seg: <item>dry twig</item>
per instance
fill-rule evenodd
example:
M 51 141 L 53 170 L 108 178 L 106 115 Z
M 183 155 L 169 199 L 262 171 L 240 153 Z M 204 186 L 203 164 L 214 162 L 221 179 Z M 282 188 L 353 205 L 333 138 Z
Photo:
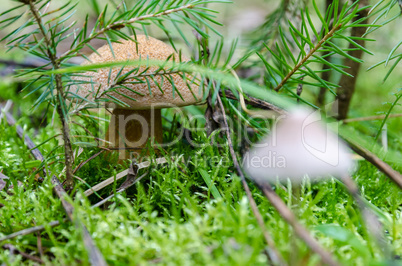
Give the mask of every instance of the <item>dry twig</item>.
M 284 219 L 284 220 L 292 226 L 296 235 L 300 238 L 315 252 L 320 255 L 324 263 L 331 265 L 338 265 L 338 263 L 332 258 L 331 254 L 324 250 L 321 246 L 299 222 L 297 221 L 295 216 L 287 206 L 282 200 L 274 191 L 271 186 L 267 183 L 256 183 L 260 188 L 266 197 L 280 214 Z
M 66 179 L 65 179 L 64 183 L 68 191 L 72 191 L 74 184 L 73 174 L 72 172 L 73 158 L 73 154 L 71 141 L 70 136 L 70 127 L 68 121 L 68 117 L 64 116 L 65 110 L 65 102 L 66 96 L 64 90 L 62 78 L 62 74 L 55 74 L 55 87 L 57 93 L 56 102 L 57 100 L 56 109 L 61 121 L 65 152 Z M 35 1 L 31 0 L 26 0 L 26 4 L 28 5 L 33 16 L 35 20 L 44 39 L 43 39 L 47 49 L 47 55 L 52 64 L 54 69 L 60 69 L 60 63 L 57 56 L 55 51 L 51 48 L 53 43 L 49 36 L 42 20 L 42 17 L 39 11 L 35 5 Z
M 276 106 L 275 105 L 251 96 L 247 96 L 247 97 L 244 102 L 254 107 L 259 108 L 265 110 L 271 110 L 279 114 L 284 114 L 287 112 L 282 109 Z M 224 92 L 220 91 L 219 95 L 229 99 L 240 101 L 238 100 L 240 99 L 229 90 L 225 90 Z
M 41 231 L 45 229 L 45 226 L 41 225 L 39 226 L 37 226 L 21 230 L 0 238 L 0 243 L 6 240 L 7 240 L 20 236 L 24 236 L 33 233 Z M 60 223 L 60 221 L 56 220 L 58 221 L 53 221 L 48 224 L 47 226 L 51 227 L 58 226 Z
M 84 192 L 84 196 L 89 196 L 103 188 L 111 184 L 116 180 L 116 181 L 128 175 L 129 173 L 129 169 L 126 169 L 119 173 L 114 176 L 112 176 L 96 185 L 89 189 Z M 138 168 L 138 170 L 150 166 L 151 162 L 147 161 L 137 164 Z M 158 158 L 155 160 L 156 164 L 162 164 L 167 162 L 168 161 L 164 158 Z
M 379 158 L 373 153 L 353 142 L 345 138 L 343 138 L 349 145 L 353 151 L 354 151 L 376 167 L 378 169 L 386 175 L 396 184 L 402 189 L 402 175 L 385 162 L 383 161 Z
M 97 153 L 93 155 L 85 161 L 82 162 L 74 169 L 73 174 L 74 174 L 80 169 L 87 163 L 98 156 L 106 150 L 102 150 Z
M 333 259 L 330 253 L 323 249 L 320 245 L 309 233 L 302 225 L 298 223 L 294 215 L 276 193 L 272 189 L 268 184 L 262 185 L 258 184 L 265 195 L 281 215 L 294 229 L 296 234 L 315 252 L 320 255 L 323 261 L 324 262 L 330 265 L 338 265 Z M 274 247 L 272 238 L 267 233 L 263 219 L 252 196 L 244 175 L 237 160 L 231 139 L 231 136 L 228 124 L 226 119 L 225 110 L 222 102 L 220 96 L 218 96 L 217 101 L 222 112 L 223 119 L 222 123 L 225 130 L 230 151 L 234 165 L 241 179 L 254 214 L 263 230 L 267 243 L 271 248 Z M 280 255 L 276 248 L 272 251 L 274 251 Z
M 13 254 L 18 254 L 22 256 L 24 258 L 28 260 L 30 260 L 40 264 L 44 264 L 44 262 L 39 258 L 18 250 L 17 248 L 10 244 L 6 244 L 1 247 L 4 249 L 8 249 Z
M 386 254 L 390 257 L 390 252 L 388 246 L 388 244 L 383 235 L 383 227 L 381 223 L 378 219 L 376 215 L 370 210 L 360 193 L 358 189 L 357 185 L 354 181 L 350 176 L 346 176 L 341 179 L 346 188 L 356 201 L 366 225 L 367 225 L 368 232 L 372 234 L 377 242 L 378 246 L 382 248 Z
M 55 193 L 59 198 L 68 217 L 73 223 L 82 233 L 84 244 L 87 249 L 89 253 L 89 258 L 91 263 L 98 266 L 107 265 L 102 255 L 99 250 L 95 245 L 88 231 L 84 225 L 73 216 L 74 208 L 65 198 L 69 196 L 68 195 L 60 182 L 54 174 L 51 178 L 51 181 L 54 186 L 53 189 Z M 23 130 L 20 126 L 16 126 L 17 134 L 22 138 L 34 157 L 38 160 L 45 161 L 43 156 L 38 149 L 35 148 L 35 145 L 30 138 L 26 135 L 24 136 Z M 5 113 L 7 121 L 10 126 L 15 126 L 15 121 L 13 117 L 7 112 Z M 48 174 L 44 171 L 45 176 Z
M 114 197 L 118 194 L 121 193 L 130 187 L 135 184 L 143 178 L 148 174 L 148 172 L 144 174 L 137 178 L 137 173 L 133 174 L 129 174 L 127 179 L 119 188 L 116 192 L 116 194 L 112 194 L 106 198 L 95 204 L 91 207 L 99 207 L 101 206 Z
M 269 254 L 272 261 L 274 263 L 282 265 L 286 265 L 285 264 L 284 260 L 279 252 L 275 246 L 274 242 L 270 235 L 269 235 L 267 230 L 262 216 L 258 209 L 257 205 L 252 195 L 246 180 L 241 169 L 236 156 L 231 139 L 230 130 L 227 121 L 224 107 L 221 100 L 219 94 L 217 98 L 217 102 L 221 111 L 223 120 L 222 121 L 222 127 L 226 134 L 228 144 L 234 165 L 240 177 L 241 181 L 246 193 L 252 211 L 263 233 L 266 242 L 270 250 Z

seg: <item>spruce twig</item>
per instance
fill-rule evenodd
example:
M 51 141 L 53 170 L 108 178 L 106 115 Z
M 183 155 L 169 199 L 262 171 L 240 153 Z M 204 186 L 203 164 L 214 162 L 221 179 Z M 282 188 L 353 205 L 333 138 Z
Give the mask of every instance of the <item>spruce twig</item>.
M 72 169 L 73 163 L 73 156 L 71 140 L 70 135 L 70 129 L 68 121 L 68 117 L 64 114 L 67 114 L 65 100 L 66 102 L 66 97 L 63 86 L 61 74 L 55 74 L 55 85 L 57 94 L 56 97 L 56 109 L 59 116 L 61 120 L 65 154 L 66 178 L 64 182 L 64 185 L 67 191 L 71 191 L 74 186 L 74 182 Z M 31 11 L 35 19 L 40 31 L 43 36 L 47 51 L 46 51 L 54 69 L 60 69 L 60 63 L 58 58 L 57 58 L 55 49 L 53 49 L 52 41 L 47 34 L 43 24 L 41 16 L 38 10 L 35 5 L 35 1 L 31 0 L 27 0 L 26 3 L 28 4 Z
M 285 76 L 276 88 L 274 88 L 275 91 L 279 91 L 290 78 L 295 74 L 297 70 L 303 66 L 310 57 L 314 55 L 319 48 L 329 39 L 330 39 L 337 30 L 341 28 L 342 24 L 339 24 L 334 27 L 316 44 L 313 49 L 311 49 L 307 55 L 303 57 L 301 61 Z
M 188 4 L 183 6 L 176 8 L 165 10 L 165 11 L 153 14 L 149 14 L 133 18 L 128 20 L 124 20 L 109 24 L 109 25 L 97 31 L 94 31 L 93 33 L 74 48 L 65 52 L 61 55 L 59 60 L 65 57 L 79 52 L 83 45 L 87 44 L 92 40 L 106 33 L 111 30 L 122 29 L 128 25 L 132 24 L 149 19 L 153 18 L 157 18 L 179 12 L 180 12 L 197 7 L 193 4 Z

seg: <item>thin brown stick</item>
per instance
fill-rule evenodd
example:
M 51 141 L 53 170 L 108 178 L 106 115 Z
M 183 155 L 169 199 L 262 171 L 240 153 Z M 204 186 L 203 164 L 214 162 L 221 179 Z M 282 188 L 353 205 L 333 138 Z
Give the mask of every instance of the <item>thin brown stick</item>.
M 364 220 L 368 230 L 367 234 L 368 233 L 374 236 L 377 243 L 379 247 L 381 247 L 389 258 L 391 253 L 389 249 L 388 244 L 383 235 L 383 226 L 375 214 L 368 207 L 360 193 L 356 183 L 354 181 L 350 176 L 344 176 L 341 180 L 349 192 L 355 200 L 360 210 L 360 212 Z
M 0 238 L 0 243 L 6 240 L 12 239 L 19 236 L 23 236 L 37 232 L 41 231 L 45 229 L 45 226 L 41 225 L 39 226 L 37 226 L 21 230 Z M 47 226 L 51 227 L 58 226 L 60 223 L 60 221 L 56 220 L 58 221 L 54 221 L 50 222 Z
M 37 242 L 38 251 L 40 255 L 41 259 L 44 255 L 43 246 L 42 241 L 41 234 L 38 230 L 38 232 L 36 232 Z
M 320 245 L 309 233 L 302 225 L 298 223 L 294 215 L 280 198 L 272 189 L 269 184 L 262 185 L 258 184 L 265 195 L 271 203 L 277 210 L 281 215 L 294 229 L 296 234 L 315 252 L 320 255 L 323 261 L 324 262 L 329 265 L 338 265 L 332 257 L 330 253 L 323 249 Z M 232 143 L 231 138 L 229 127 L 226 119 L 225 110 L 219 95 L 217 98 L 218 102 L 222 111 L 223 121 L 228 141 L 228 144 L 234 165 L 241 179 L 243 186 L 245 187 L 246 193 L 250 201 L 254 214 L 259 222 L 265 229 L 265 225 L 261 215 L 258 210 L 258 208 L 252 196 L 243 173 L 238 162 Z M 268 234 L 268 239 L 272 240 Z
M 402 114 L 391 114 L 387 116 L 385 115 L 380 115 L 364 117 L 351 118 L 340 120 L 344 123 L 357 122 L 364 121 L 381 120 L 382 120 L 388 117 L 389 118 L 393 118 L 402 117 Z
M 66 177 L 64 183 L 67 190 L 69 191 L 73 190 L 74 182 L 72 170 L 73 162 L 73 157 L 72 146 L 70 136 L 70 129 L 68 121 L 68 118 L 64 116 L 64 110 L 66 96 L 64 91 L 61 74 L 55 74 L 56 90 L 56 100 L 57 102 L 56 109 L 61 121 L 64 145 L 65 155 Z M 51 50 L 52 42 L 47 34 L 43 24 L 41 16 L 38 10 L 35 5 L 35 1 L 31 0 L 27 0 L 26 2 L 29 6 L 31 12 L 35 20 L 44 39 L 45 44 L 47 49 L 47 55 L 52 64 L 53 68 L 56 69 L 60 69 L 60 63 L 57 58 L 56 51 Z
M 283 86 L 294 74 L 298 69 L 302 67 L 305 62 L 325 43 L 328 39 L 332 37 L 335 32 L 341 27 L 341 24 L 338 24 L 338 25 L 334 27 L 325 35 L 323 39 L 322 39 L 315 45 L 313 49 L 311 49 L 309 53 L 289 72 L 281 82 L 276 88 L 274 88 L 275 91 L 279 91 Z
M 101 266 L 106 266 L 107 264 L 98 248 L 95 245 L 88 231 L 84 225 L 75 218 L 73 213 L 75 208 L 67 201 L 65 199 L 68 195 L 64 189 L 62 185 L 58 179 L 54 174 L 51 179 L 53 185 L 55 185 L 53 189 L 58 197 L 59 197 L 66 212 L 71 222 L 75 225 L 77 229 L 81 230 L 84 244 L 89 253 L 89 258 L 92 265 Z
M 87 249 L 89 253 L 89 257 L 90 261 L 93 265 L 101 265 L 99 266 L 107 265 L 102 255 L 99 250 L 95 245 L 87 229 L 79 220 L 75 218 L 73 214 L 74 208 L 66 199 L 68 196 L 62 185 L 58 179 L 54 174 L 51 178 L 51 181 L 54 186 L 53 189 L 55 193 L 59 198 L 67 215 L 70 220 L 82 233 L 84 244 Z M 23 130 L 20 126 L 16 126 L 18 135 L 23 138 L 25 143 L 29 148 L 35 159 L 45 161 L 43 156 L 38 149 L 35 149 L 35 145 L 30 138 L 26 135 L 24 136 Z M 7 112 L 5 113 L 7 121 L 10 126 L 15 126 L 15 121 L 13 117 Z M 44 175 L 47 175 L 46 170 Z
M 102 201 L 98 202 L 92 206 L 93 208 L 102 206 L 104 204 L 111 199 L 116 196 L 116 194 L 117 194 L 121 193 L 138 182 L 143 178 L 149 174 L 149 172 L 148 172 L 138 177 L 136 176 L 138 175 L 131 175 L 129 174 L 126 180 L 117 190 L 115 195 L 114 193 L 113 193 L 106 198 L 101 200 Z
M 386 175 L 396 184 L 402 189 L 402 175 L 385 162 L 383 161 L 379 158 L 373 153 L 353 142 L 345 138 L 343 138 L 348 144 L 351 148 L 354 151 L 376 167 L 378 169 Z
M 245 100 L 246 103 L 254 107 L 259 108 L 265 110 L 271 110 L 276 112 L 279 114 L 285 114 L 286 112 L 282 109 L 278 107 L 271 103 L 261 100 L 257 98 L 253 97 L 247 95 L 247 97 Z M 239 101 L 239 98 L 235 95 L 229 90 L 225 90 L 224 92 L 220 91 L 219 94 L 222 98 L 223 97 L 230 99 Z
M 106 150 L 102 150 L 97 153 L 93 155 L 85 161 L 80 163 L 75 169 L 73 172 L 74 175 L 78 170 L 79 170 L 87 163 L 98 156 Z
M 133 170 L 129 169 L 134 165 L 131 165 L 130 168 L 116 175 L 116 177 L 112 176 L 111 179 L 117 178 L 116 180 L 120 179 L 125 176 L 130 175 L 124 183 L 118 189 L 117 194 L 125 190 L 129 187 L 133 185 L 144 177 L 145 177 L 147 173 L 137 178 L 132 176 Z M 0 243 L 7 240 L 20 236 L 22 236 L 41 231 L 45 229 L 45 226 L 41 225 L 42 226 L 37 226 L 21 230 L 6 236 L 0 238 Z M 136 164 L 137 171 L 141 169 L 149 167 L 152 163 L 148 161 Z M 112 195 L 107 198 L 91 206 L 93 208 L 100 206 L 108 200 L 115 195 Z M 156 164 L 162 164 L 168 161 L 163 157 L 161 158 L 157 158 L 155 161 Z M 58 226 L 60 223 L 60 221 L 53 221 L 46 225 L 50 227 Z M 99 187 L 105 187 L 104 181 L 92 188 L 98 189 L 96 191 L 100 189 Z M 88 196 L 95 191 L 91 188 L 83 193 Z M 67 222 L 67 219 L 63 220 Z M 111 181 L 110 180 L 105 181 Z
M 241 181 L 246 193 L 252 211 L 263 233 L 266 242 L 271 252 L 269 254 L 274 263 L 282 265 L 286 264 L 283 258 L 275 246 L 274 242 L 270 235 L 269 235 L 267 230 L 262 216 L 258 209 L 258 207 L 253 197 L 244 175 L 242 171 L 238 162 L 237 157 L 233 148 L 229 126 L 228 125 L 224 107 L 220 97 L 218 94 L 217 101 L 221 110 L 223 120 L 222 121 L 222 125 L 226 134 L 227 139 L 229 148 L 234 165 L 240 177 Z
M 273 190 L 271 186 L 267 183 L 256 183 L 260 188 L 266 197 L 284 219 L 288 223 L 293 227 L 294 231 L 298 237 L 302 239 L 313 251 L 320 255 L 323 262 L 329 265 L 338 265 L 338 263 L 332 258 L 331 254 L 324 250 L 321 246 L 310 234 L 297 220 L 295 216 L 287 206 L 277 194 Z
M 128 175 L 129 173 L 130 168 L 127 169 L 122 171 L 112 176 L 92 187 L 85 191 L 84 194 L 87 197 L 98 191 L 111 184 L 116 180 L 116 181 Z M 138 170 L 149 167 L 152 163 L 149 161 L 145 161 L 137 164 Z M 155 162 L 157 165 L 167 163 L 167 162 L 166 158 L 162 157 L 156 159 Z
M 7 249 L 14 254 L 18 254 L 22 256 L 24 258 L 28 260 L 30 260 L 40 264 L 44 264 L 44 262 L 39 258 L 26 253 L 19 250 L 14 246 L 10 244 L 6 244 L 2 246 L 3 249 Z
M 272 189 L 268 184 L 262 185 L 258 184 L 263 192 L 280 214 L 294 229 L 296 234 L 315 252 L 320 255 L 323 261 L 324 262 L 330 265 L 338 265 L 333 259 L 330 253 L 323 249 L 320 245 L 309 233 L 302 225 L 298 223 L 294 215 L 276 193 Z M 229 127 L 227 121 L 224 107 L 219 95 L 217 101 L 221 109 L 223 121 L 223 126 L 225 129 L 229 148 L 234 165 L 240 177 L 250 203 L 251 207 L 256 218 L 264 232 L 264 236 L 269 246 L 273 245 L 273 240 L 267 233 L 263 219 L 253 198 L 243 173 L 238 162 L 233 146 Z M 278 252 L 275 247 L 274 251 Z

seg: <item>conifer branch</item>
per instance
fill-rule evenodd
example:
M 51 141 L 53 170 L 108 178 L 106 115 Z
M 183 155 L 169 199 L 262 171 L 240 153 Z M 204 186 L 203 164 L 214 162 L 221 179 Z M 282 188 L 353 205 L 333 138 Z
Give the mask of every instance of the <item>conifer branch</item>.
M 75 48 L 65 52 L 65 53 L 60 56 L 59 61 L 66 57 L 75 53 L 79 51 L 82 47 L 84 45 L 90 42 L 90 41 L 111 30 L 119 30 L 131 24 L 153 18 L 156 18 L 169 15 L 170 14 L 194 8 L 196 6 L 193 4 L 188 4 L 183 6 L 158 13 L 154 14 L 149 14 L 133 18 L 128 20 L 124 20 L 112 23 L 105 27 L 100 30 L 93 33 L 79 44 Z
M 285 77 L 276 88 L 274 88 L 275 91 L 279 91 L 290 78 L 294 75 L 296 71 L 302 67 L 311 56 L 315 54 L 318 49 L 329 39 L 330 39 L 337 30 L 341 28 L 342 24 L 338 24 L 338 25 L 334 27 L 325 35 L 323 39 L 322 39 L 315 45 L 313 49 L 311 49 L 309 53 L 305 56 L 303 58 Z
M 61 121 L 62 126 L 62 130 L 64 145 L 65 155 L 66 177 L 64 184 L 66 190 L 71 191 L 74 185 L 74 181 L 72 172 L 73 158 L 72 146 L 71 142 L 70 133 L 70 128 L 68 122 L 67 112 L 65 112 L 65 103 L 66 99 L 63 87 L 62 78 L 61 74 L 55 74 L 55 85 L 57 94 L 56 99 L 56 109 Z M 37 9 L 33 0 L 28 0 L 27 2 L 41 33 L 43 36 L 46 47 L 47 55 L 52 64 L 54 69 L 60 69 L 60 63 L 57 58 L 56 53 L 52 48 L 52 42 L 47 34 L 42 21 L 41 16 L 38 9 Z

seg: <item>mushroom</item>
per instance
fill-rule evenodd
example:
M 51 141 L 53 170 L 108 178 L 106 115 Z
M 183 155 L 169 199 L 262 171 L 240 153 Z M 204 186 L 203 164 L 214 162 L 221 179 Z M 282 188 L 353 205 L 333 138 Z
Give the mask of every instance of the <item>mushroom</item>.
M 291 111 L 288 116 L 278 123 L 277 128 L 249 151 L 244 155 L 243 165 L 245 172 L 254 180 L 258 182 L 274 182 L 278 179 L 282 182 L 286 181 L 288 178 L 296 184 L 301 183 L 305 175 L 308 175 L 310 179 L 315 180 L 327 177 L 330 175 L 338 177 L 346 176 L 353 166 L 353 161 L 346 145 L 333 133 L 321 121 L 321 116 L 318 110 L 314 112 L 300 107 Z
M 162 144 L 163 136 L 161 117 L 161 108 L 174 106 L 179 107 L 198 103 L 202 100 L 203 92 L 191 76 L 177 73 L 163 73 L 159 66 L 141 66 L 139 71 L 131 73 L 121 86 L 112 83 L 119 78 L 133 70 L 134 66 L 125 66 L 122 71 L 120 67 L 98 69 L 96 72 L 86 72 L 84 78 L 79 78 L 84 83 L 77 90 L 77 94 L 92 101 L 97 97 L 97 99 L 116 99 L 125 105 L 115 106 L 106 101 L 106 107 L 113 108 L 106 138 L 110 143 L 111 148 L 125 149 L 137 151 L 142 151 L 148 140 L 153 139 Z M 89 56 L 87 61 L 82 65 L 132 60 L 174 60 L 178 61 L 179 56 L 172 47 L 157 39 L 143 35 L 132 36 L 137 42 L 129 40 L 120 40 L 112 45 L 113 53 L 109 45 L 105 45 Z M 127 152 L 120 152 L 120 159 L 127 158 Z M 180 55 L 180 61 L 190 61 L 185 57 Z M 105 93 L 113 84 L 116 89 Z M 132 77 L 137 73 L 143 73 L 137 77 Z M 174 90 L 172 84 L 174 82 Z

